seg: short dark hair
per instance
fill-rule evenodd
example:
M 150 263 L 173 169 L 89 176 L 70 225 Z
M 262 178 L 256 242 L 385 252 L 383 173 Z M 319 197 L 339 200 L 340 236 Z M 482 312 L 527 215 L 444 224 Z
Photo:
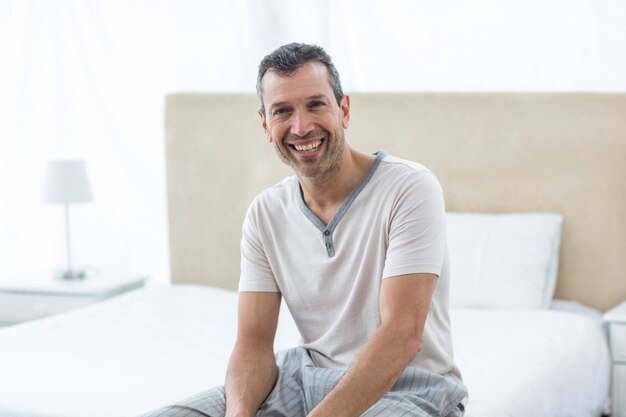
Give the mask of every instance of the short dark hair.
M 331 86 L 338 105 L 340 105 L 344 96 L 338 72 L 330 57 L 321 46 L 298 43 L 291 43 L 280 47 L 268 55 L 264 57 L 259 66 L 256 88 L 257 93 L 260 103 L 260 110 L 265 117 L 265 110 L 263 99 L 262 79 L 267 71 L 272 71 L 282 75 L 290 75 L 305 64 L 314 61 L 320 62 L 326 66 L 329 76 L 329 83 Z

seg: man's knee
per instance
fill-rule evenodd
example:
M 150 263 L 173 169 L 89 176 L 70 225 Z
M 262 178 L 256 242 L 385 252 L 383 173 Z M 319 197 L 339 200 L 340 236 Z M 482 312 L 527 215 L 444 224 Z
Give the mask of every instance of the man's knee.
M 174 404 L 169 405 L 152 411 L 140 417 L 224 417 L 225 411 L 225 400 L 223 387 L 217 387 L 210 390 L 201 392 Z

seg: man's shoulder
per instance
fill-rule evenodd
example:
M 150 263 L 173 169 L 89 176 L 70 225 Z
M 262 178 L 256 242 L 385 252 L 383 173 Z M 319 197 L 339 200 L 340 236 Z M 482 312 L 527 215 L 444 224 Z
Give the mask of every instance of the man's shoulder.
M 417 162 L 405 159 L 392 155 L 386 154 L 384 158 L 382 159 L 381 164 L 384 169 L 411 173 L 409 172 L 422 173 L 432 173 L 427 167 Z
M 250 205 L 258 210 L 271 210 L 277 207 L 282 206 L 288 203 L 293 199 L 294 177 L 292 176 L 288 176 L 279 182 L 267 188 L 258 194 Z
M 433 172 L 425 166 L 420 163 L 387 154 L 381 161 L 379 168 L 381 180 L 389 182 L 398 186 L 410 184 L 416 184 L 433 183 L 438 184 L 438 180 Z

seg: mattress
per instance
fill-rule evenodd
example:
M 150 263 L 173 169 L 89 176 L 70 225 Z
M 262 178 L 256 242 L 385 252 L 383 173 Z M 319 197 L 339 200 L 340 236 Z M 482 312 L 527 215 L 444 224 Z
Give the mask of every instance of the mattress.
M 170 287 L 141 289 L 101 303 L 53 317 L 0 330 L 0 417 L 44 417 L 133 416 L 180 399 L 223 382 L 228 358 L 236 337 L 236 292 L 203 286 L 175 285 Z M 589 316 L 575 312 L 546 310 L 516 311 L 456 309 L 451 312 L 456 360 L 462 372 L 470 394 L 466 417 L 509 417 L 599 416 L 607 403 L 609 380 L 609 353 L 601 323 Z M 274 349 L 279 350 L 296 345 L 300 335 L 283 307 Z

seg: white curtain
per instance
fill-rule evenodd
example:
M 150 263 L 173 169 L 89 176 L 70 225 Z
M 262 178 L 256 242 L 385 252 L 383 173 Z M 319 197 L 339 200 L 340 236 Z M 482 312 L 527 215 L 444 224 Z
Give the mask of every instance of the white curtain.
M 3 115 L 0 133 L 2 139 L 0 173 L 1 177 L 0 200 L 0 277 L 9 279 L 28 275 L 44 277 L 65 266 L 65 252 L 62 207 L 42 204 L 39 200 L 45 159 L 79 158 L 86 160 L 94 195 L 94 203 L 71 205 L 74 265 L 114 272 L 146 273 L 166 280 L 167 262 L 162 143 L 162 104 L 166 56 L 164 52 L 167 4 L 163 2 L 14 1 L 2 3 L 0 33 L 2 68 L 0 101 Z
M 347 91 L 626 91 L 626 3 L 620 0 L 439 1 L 389 0 L 385 1 L 345 0 L 235 0 L 231 1 L 171 0 L 0 0 L 0 279 L 15 279 L 25 275 L 46 276 L 65 265 L 62 208 L 39 202 L 44 160 L 56 158 L 81 158 L 87 161 L 95 202 L 71 207 L 74 264 L 96 270 L 149 274 L 157 284 L 169 281 L 163 130 L 163 99 L 166 94 L 179 91 L 254 91 L 256 67 L 262 57 L 281 44 L 296 41 L 322 44 L 334 58 Z

